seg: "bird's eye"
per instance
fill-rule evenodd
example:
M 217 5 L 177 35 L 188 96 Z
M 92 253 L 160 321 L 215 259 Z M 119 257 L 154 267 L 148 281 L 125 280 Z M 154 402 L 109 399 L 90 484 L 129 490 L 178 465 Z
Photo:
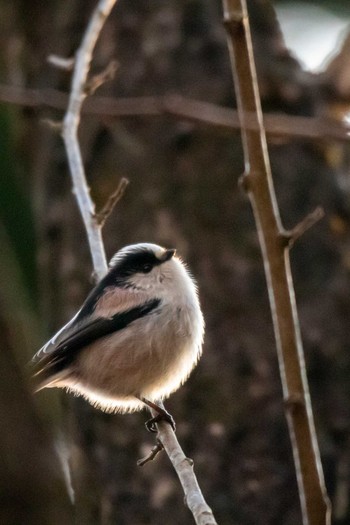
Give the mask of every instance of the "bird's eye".
M 144 266 L 143 264 L 142 271 L 144 273 L 149 273 L 152 269 L 152 265 L 150 264 L 145 264 Z

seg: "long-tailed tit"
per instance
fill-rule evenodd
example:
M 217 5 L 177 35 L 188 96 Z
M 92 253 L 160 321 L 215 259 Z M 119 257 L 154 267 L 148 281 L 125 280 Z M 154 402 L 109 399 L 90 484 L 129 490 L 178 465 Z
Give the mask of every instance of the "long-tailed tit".
M 145 404 L 154 409 L 159 415 L 146 423 L 148 430 L 156 431 L 154 424 L 161 419 L 166 419 L 174 426 L 173 418 L 157 403 L 170 395 L 186 380 L 201 355 L 204 330 L 204 323 L 194 282 L 180 259 L 176 257 L 174 249 L 165 249 L 155 244 L 143 243 L 124 247 L 111 259 L 108 273 L 91 292 L 78 312 L 33 358 L 37 367 L 38 389 L 54 387 L 64 388 L 84 397 L 95 406 L 109 412 L 129 412 L 140 410 Z

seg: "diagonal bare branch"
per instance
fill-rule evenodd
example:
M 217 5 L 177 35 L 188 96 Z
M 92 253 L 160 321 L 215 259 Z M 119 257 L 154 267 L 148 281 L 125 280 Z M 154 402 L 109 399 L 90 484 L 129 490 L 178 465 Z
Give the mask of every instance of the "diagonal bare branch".
M 157 438 L 166 452 L 178 476 L 184 491 L 186 504 L 193 515 L 196 525 L 218 525 L 211 509 L 206 502 L 203 496 L 194 471 L 194 463 L 192 459 L 186 457 L 171 426 L 164 421 L 157 424 L 158 433 Z M 158 413 L 151 409 L 152 416 L 156 416 Z M 161 403 L 157 403 L 161 406 L 165 406 Z

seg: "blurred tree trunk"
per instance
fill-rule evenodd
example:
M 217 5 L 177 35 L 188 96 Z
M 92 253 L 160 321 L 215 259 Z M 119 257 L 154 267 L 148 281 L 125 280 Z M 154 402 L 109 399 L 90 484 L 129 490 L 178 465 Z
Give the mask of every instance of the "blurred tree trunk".
M 63 481 L 63 475 L 62 468 L 30 400 L 30 395 L 13 357 L 10 327 L 0 315 L 1 346 L 0 351 L 0 368 L 1 372 L 0 389 L 0 419 L 1 423 L 0 442 L 0 522 L 4 525 L 15 525 L 21 523 L 31 525 L 44 525 L 67 524 L 72 523 L 72 510 L 70 506 Z

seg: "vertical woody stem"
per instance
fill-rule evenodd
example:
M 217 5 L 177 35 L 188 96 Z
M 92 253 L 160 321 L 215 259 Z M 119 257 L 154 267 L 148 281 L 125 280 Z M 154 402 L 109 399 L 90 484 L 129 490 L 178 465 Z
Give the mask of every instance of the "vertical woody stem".
M 275 335 L 287 417 L 295 464 L 304 525 L 330 525 L 330 506 L 326 491 L 316 435 L 305 368 L 305 363 L 290 266 L 289 243 L 290 237 L 282 226 L 271 173 L 254 60 L 246 0 L 223 0 L 224 16 L 241 124 L 245 164 L 245 173 L 243 177 L 243 185 L 249 196 L 253 208 L 264 264 Z M 257 130 L 249 129 L 246 121 L 248 111 L 250 120 L 255 116 Z

